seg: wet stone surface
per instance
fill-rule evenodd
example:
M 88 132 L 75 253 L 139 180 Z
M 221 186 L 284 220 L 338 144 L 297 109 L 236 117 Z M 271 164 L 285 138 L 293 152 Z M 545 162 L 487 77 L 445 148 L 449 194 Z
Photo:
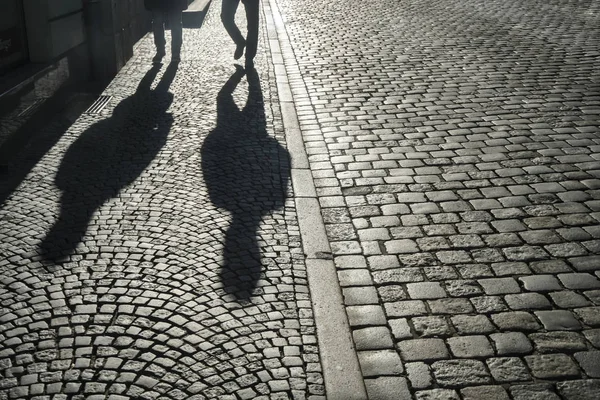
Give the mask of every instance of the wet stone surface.
M 220 1 L 214 1 L 201 30 L 186 30 L 181 64 L 151 66 L 154 50 L 151 36 L 143 40 L 135 55 L 103 93 L 114 97 L 99 115 L 83 115 L 70 127 L 56 120 L 47 126 L 0 181 L 0 399 L 286 399 L 323 398 L 324 389 L 299 234 L 289 178 L 289 164 L 266 32 L 263 25 L 256 72 L 245 74 L 233 66 L 234 45 L 226 35 L 219 17 Z M 17 188 L 13 182 L 23 177 Z
M 594 358 L 599 347 L 600 305 L 598 289 L 600 274 L 600 81 L 598 43 L 600 36 L 600 1 L 493 0 L 405 1 L 379 0 L 275 0 L 282 14 L 293 54 L 286 62 L 295 78 L 291 81 L 307 152 L 340 277 L 356 268 L 368 270 L 392 334 L 394 345 L 377 350 L 396 350 L 401 358 L 413 399 L 483 398 L 516 399 L 592 398 L 597 392 L 597 363 Z M 352 264 L 338 261 L 352 255 Z M 370 342 L 363 334 L 360 343 Z

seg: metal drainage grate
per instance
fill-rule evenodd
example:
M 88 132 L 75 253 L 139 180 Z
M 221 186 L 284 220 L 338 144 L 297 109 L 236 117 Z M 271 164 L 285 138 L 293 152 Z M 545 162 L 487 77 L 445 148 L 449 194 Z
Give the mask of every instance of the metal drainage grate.
M 25 109 L 19 114 L 18 113 L 18 118 L 28 118 L 32 116 L 41 105 L 45 102 L 46 98 L 41 98 L 34 100 L 34 102 Z
M 101 112 L 101 111 L 108 103 L 112 98 L 112 96 L 101 95 L 85 112 L 85 113 L 90 114 L 97 114 Z

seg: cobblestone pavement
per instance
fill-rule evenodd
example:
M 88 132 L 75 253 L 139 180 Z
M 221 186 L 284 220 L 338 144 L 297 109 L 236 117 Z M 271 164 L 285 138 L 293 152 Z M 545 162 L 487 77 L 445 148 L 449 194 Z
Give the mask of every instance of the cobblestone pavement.
M 154 53 L 151 36 L 142 40 L 134 57 L 102 94 L 113 97 L 99 114 L 83 114 L 68 130 L 60 117 L 49 123 L 1 181 L 2 202 L 0 210 L 0 399 L 316 399 L 323 398 L 324 390 L 293 196 L 289 183 L 289 164 L 269 48 L 262 45 L 256 60 L 257 72 L 246 75 L 232 63 L 234 48 L 219 19 L 220 1 L 214 0 L 201 30 L 186 30 L 181 64 L 152 67 L 150 61 Z M 17 187 L 11 179 L 26 176 Z M 263 25 L 261 43 L 268 43 Z M 40 161 L 28 172 L 31 159 Z
M 600 114 L 600 1 L 552 0 L 270 0 L 279 7 L 300 73 L 290 78 L 306 146 L 343 293 L 362 372 L 370 399 L 600 399 Z

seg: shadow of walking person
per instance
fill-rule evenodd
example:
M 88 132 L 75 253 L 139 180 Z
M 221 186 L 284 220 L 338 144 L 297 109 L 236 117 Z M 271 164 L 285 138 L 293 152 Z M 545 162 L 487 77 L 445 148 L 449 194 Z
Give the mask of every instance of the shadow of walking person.
M 167 68 L 155 89 L 151 91 L 151 86 L 160 69 L 160 65 L 153 66 L 146 74 L 140 82 L 135 93 L 118 104 L 111 117 L 95 124 L 81 134 L 67 150 L 62 160 L 55 178 L 55 184 L 62 191 L 59 216 L 39 246 L 39 250 L 46 264 L 65 262 L 74 253 L 82 241 L 94 214 L 107 200 L 117 197 L 122 189 L 132 184 L 149 165 L 156 156 L 165 143 L 173 122 L 173 116 L 166 112 L 173 100 L 173 95 L 168 91 L 178 69 L 178 63 L 172 63 Z
M 220 279 L 225 291 L 240 301 L 249 301 L 257 285 L 262 272 L 261 251 L 259 244 L 259 228 L 264 217 L 284 206 L 289 178 L 289 153 L 278 142 L 267 134 L 263 99 L 258 73 L 252 68 L 247 74 L 249 94 L 246 104 L 241 111 L 235 103 L 232 95 L 244 75 L 244 71 L 240 66 L 236 66 L 236 71 L 222 88 L 217 96 L 217 126 L 207 137 L 201 149 L 202 168 L 210 199 L 215 206 L 229 211 L 233 218 L 226 233 L 223 254 L 224 263 L 220 272 Z

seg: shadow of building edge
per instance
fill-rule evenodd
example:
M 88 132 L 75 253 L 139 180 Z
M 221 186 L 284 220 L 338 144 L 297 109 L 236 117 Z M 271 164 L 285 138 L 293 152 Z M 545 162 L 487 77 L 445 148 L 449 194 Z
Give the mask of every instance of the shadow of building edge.
M 251 300 L 263 271 L 262 256 L 258 240 L 259 228 L 264 216 L 284 207 L 287 196 L 287 187 L 290 177 L 290 157 L 288 151 L 267 133 L 263 97 L 258 74 L 253 68 L 245 72 L 240 66 L 236 66 L 236 71 L 222 87 L 217 97 L 217 125 L 204 141 L 201 152 L 202 169 L 211 202 L 217 207 L 231 212 L 232 220 L 226 233 L 223 251 L 223 263 L 219 275 L 224 291 L 243 303 Z M 249 87 L 249 96 L 244 107 L 241 111 L 233 100 L 233 93 L 245 74 Z
M 168 90 L 176 74 L 178 67 L 178 63 L 170 63 L 155 90 L 149 90 L 162 65 L 154 65 L 140 81 L 136 93 L 120 102 L 115 108 L 112 116 L 94 124 L 80 134 L 67 150 L 60 164 L 54 183 L 61 191 L 60 214 L 38 247 L 40 253 L 46 266 L 59 263 L 66 260 L 76 249 L 86 232 L 93 213 L 97 210 L 108 200 L 117 196 L 124 187 L 132 183 L 153 160 L 165 143 L 174 119 L 166 112 L 174 97 Z M 140 125 L 139 113 L 144 112 L 148 117 L 145 125 Z
M 2 207 L 10 196 L 19 186 L 28 174 L 68 130 L 72 124 L 63 114 L 74 91 L 73 87 L 69 86 L 58 90 L 52 97 L 45 101 L 44 105 L 23 125 L 0 145 L 0 207 Z M 94 100 L 91 95 L 83 102 L 82 110 L 92 104 Z M 52 133 L 45 134 L 42 140 L 35 140 L 40 133 Z M 83 110 L 76 115 L 83 115 Z M 17 161 L 17 156 L 23 156 Z

